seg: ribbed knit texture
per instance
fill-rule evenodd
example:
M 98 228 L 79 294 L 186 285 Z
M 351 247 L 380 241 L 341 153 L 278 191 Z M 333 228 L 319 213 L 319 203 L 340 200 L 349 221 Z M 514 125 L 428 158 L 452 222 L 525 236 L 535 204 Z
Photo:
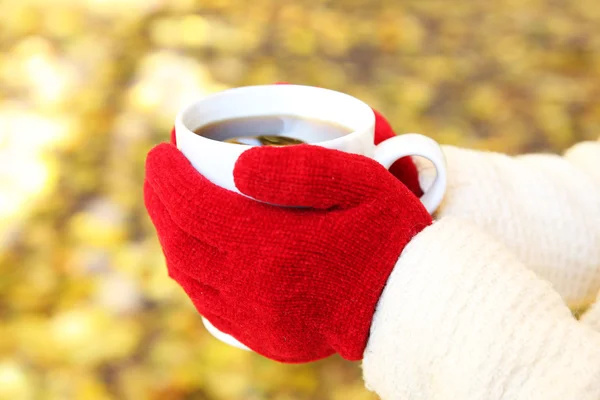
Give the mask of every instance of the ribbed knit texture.
M 583 142 L 566 151 L 564 158 L 553 155 L 531 155 L 512 157 L 501 154 L 469 150 L 448 146 L 442 146 L 447 160 L 448 179 L 447 192 L 435 218 L 454 216 L 464 218 L 496 238 L 538 275 L 551 282 L 570 307 L 577 308 L 585 307 L 594 301 L 600 288 L 600 142 Z M 432 171 L 422 168 L 421 179 L 425 188 L 431 179 Z
M 503 245 L 466 221 L 446 216 L 418 234 L 405 248 L 387 283 L 375 314 L 363 363 L 366 385 L 386 400 L 596 400 L 600 399 L 600 334 L 574 319 L 558 293 L 546 282 L 529 270 Z
M 243 153 L 237 162 L 234 174 L 236 187 L 259 202 L 216 186 L 197 173 L 180 151 L 170 144 L 162 144 L 151 150 L 146 163 L 145 203 L 164 251 L 170 276 L 183 287 L 200 313 L 222 332 L 228 333 L 253 350 L 274 360 L 291 363 L 312 361 L 337 353 L 349 360 L 362 359 L 375 307 L 389 275 L 406 243 L 431 222 L 431 218 L 416 196 L 378 163 L 368 158 L 310 145 L 254 148 Z

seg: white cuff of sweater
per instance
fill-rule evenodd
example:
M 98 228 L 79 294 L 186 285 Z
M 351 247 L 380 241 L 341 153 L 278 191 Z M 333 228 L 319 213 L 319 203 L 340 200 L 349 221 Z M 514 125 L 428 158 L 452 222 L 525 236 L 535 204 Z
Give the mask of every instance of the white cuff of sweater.
M 447 162 L 448 183 L 444 200 L 436 214 L 436 218 L 459 217 L 472 222 L 504 244 L 530 269 L 542 278 L 550 281 L 555 289 L 572 308 L 582 308 L 592 303 L 600 288 L 600 176 L 600 142 L 585 142 L 572 147 L 563 157 L 542 154 L 511 157 L 501 154 L 469 150 L 448 146 L 442 146 Z M 417 158 L 423 187 L 428 187 L 435 171 Z
M 366 385 L 385 400 L 400 399 L 524 400 L 551 399 L 600 400 L 600 334 L 575 320 L 561 298 L 550 286 L 521 265 L 504 247 L 469 224 L 455 218 L 444 218 L 417 235 L 404 250 L 386 285 L 372 323 L 370 337 L 364 354 L 363 367 Z
M 581 322 L 586 324 L 590 326 L 597 331 L 600 332 L 600 292 L 595 303 L 585 312 L 581 318 Z

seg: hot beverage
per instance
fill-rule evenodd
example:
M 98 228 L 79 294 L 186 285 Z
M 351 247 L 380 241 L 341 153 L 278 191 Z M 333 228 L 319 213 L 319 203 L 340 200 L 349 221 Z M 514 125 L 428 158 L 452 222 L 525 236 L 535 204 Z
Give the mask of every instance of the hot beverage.
M 247 117 L 224 120 L 202 126 L 194 130 L 195 134 L 214 140 L 237 144 L 256 146 L 283 146 L 314 142 L 313 138 L 318 137 L 318 141 L 325 141 L 333 139 L 349 134 L 352 130 L 339 124 L 327 121 L 284 115 Z

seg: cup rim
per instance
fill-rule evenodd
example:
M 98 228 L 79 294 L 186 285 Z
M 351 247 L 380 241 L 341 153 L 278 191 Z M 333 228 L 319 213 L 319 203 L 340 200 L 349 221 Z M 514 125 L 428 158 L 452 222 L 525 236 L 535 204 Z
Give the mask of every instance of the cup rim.
M 282 90 L 287 90 L 297 88 L 313 90 L 326 93 L 344 98 L 355 103 L 366 111 L 365 116 L 365 121 L 361 127 L 352 130 L 352 132 L 337 138 L 317 142 L 307 143 L 314 145 L 325 145 L 325 147 L 334 146 L 356 136 L 363 134 L 371 128 L 374 133 L 375 119 L 375 114 L 372 108 L 363 101 L 349 94 L 330 89 L 307 85 L 287 84 L 266 84 L 262 85 L 250 85 L 231 88 L 207 95 L 190 102 L 178 112 L 175 121 L 175 129 L 177 134 L 178 128 L 183 128 L 188 133 L 197 136 L 197 140 L 210 142 L 214 145 L 217 143 L 229 146 L 234 146 L 238 149 L 249 149 L 255 146 L 225 142 L 200 136 L 195 134 L 183 121 L 187 114 L 197 103 L 210 101 L 223 96 L 228 96 L 236 92 L 269 87 L 273 88 L 276 87 Z M 295 146 L 297 145 L 291 145 L 285 147 Z

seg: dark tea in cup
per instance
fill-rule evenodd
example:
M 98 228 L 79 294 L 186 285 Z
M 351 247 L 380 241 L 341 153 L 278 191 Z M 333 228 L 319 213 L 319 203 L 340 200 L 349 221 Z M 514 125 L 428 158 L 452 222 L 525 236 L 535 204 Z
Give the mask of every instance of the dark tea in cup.
M 261 116 L 237 118 L 219 121 L 196 128 L 193 133 L 214 140 L 230 143 L 254 146 L 278 146 L 295 145 L 311 142 L 306 138 L 318 136 L 322 142 L 333 139 L 352 133 L 351 129 L 337 123 L 295 116 L 281 115 Z

